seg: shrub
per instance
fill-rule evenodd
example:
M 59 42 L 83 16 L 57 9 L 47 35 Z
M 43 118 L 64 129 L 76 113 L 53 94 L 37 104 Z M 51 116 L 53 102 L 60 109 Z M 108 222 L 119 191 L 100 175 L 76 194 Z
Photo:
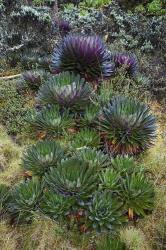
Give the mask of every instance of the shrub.
M 30 98 L 31 97 L 26 97 L 19 94 L 16 88 L 16 82 L 14 81 L 1 81 L 0 86 L 0 114 L 0 118 L 1 122 L 6 128 L 8 133 L 14 135 L 22 133 L 27 129 L 27 123 L 25 120 L 25 118 L 29 110 L 31 109 L 28 105 Z

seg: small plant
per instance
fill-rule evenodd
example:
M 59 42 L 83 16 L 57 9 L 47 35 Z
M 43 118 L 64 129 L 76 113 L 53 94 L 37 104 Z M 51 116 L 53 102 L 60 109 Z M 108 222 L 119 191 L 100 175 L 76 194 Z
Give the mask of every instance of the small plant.
M 39 207 L 39 201 L 41 200 L 43 192 L 43 185 L 40 181 L 36 179 L 32 179 L 25 183 L 22 183 L 15 187 L 13 191 L 11 193 L 11 197 L 12 197 L 10 202 L 8 205 L 8 209 L 11 215 L 12 221 L 18 223 L 23 222 L 27 222 L 25 223 L 31 222 L 33 217 L 34 211 L 37 211 Z
M 84 106 L 88 104 L 90 102 L 90 98 L 92 90 L 88 84 L 86 83 L 84 79 L 81 79 L 79 75 L 75 76 L 74 74 L 70 74 L 69 72 L 63 72 L 56 76 L 51 77 L 44 85 L 42 85 L 38 93 L 38 100 L 43 104 L 57 104 L 61 107 L 63 108 L 78 109 L 84 109 Z
M 90 104 L 86 106 L 84 113 L 81 117 L 80 115 L 80 119 L 79 124 L 84 127 L 85 126 L 93 127 L 94 124 L 100 109 L 99 105 Z
M 125 178 L 120 181 L 122 181 L 121 186 L 121 192 L 120 190 L 122 200 L 123 200 L 125 208 L 129 211 L 133 211 L 131 213 L 142 216 L 145 216 L 145 214 L 153 210 L 154 202 L 154 188 L 152 184 L 146 180 L 146 179 L 143 174 L 144 173 L 134 173 L 130 175 L 126 174 Z M 134 215 L 130 216 L 133 217 L 133 216 Z
M 154 116 L 150 112 L 150 110 L 148 106 L 134 99 L 126 97 L 116 97 L 105 107 L 104 107 L 102 112 L 99 118 L 99 122 L 98 123 L 100 132 L 103 139 L 105 143 L 106 149 L 112 154 L 131 155 L 139 153 L 146 150 L 148 148 L 153 144 L 156 134 L 156 127 L 155 120 Z
M 111 55 L 112 59 L 115 64 L 115 67 L 118 68 L 123 67 L 126 72 L 130 75 L 132 76 L 136 75 L 136 74 L 138 70 L 138 63 L 137 58 L 135 54 L 123 53 L 116 53 Z
M 47 174 L 46 175 L 45 179 L 47 184 L 52 190 L 61 194 L 61 195 L 68 196 L 74 196 L 80 198 L 86 197 L 90 195 L 97 188 L 98 182 L 98 175 L 96 175 L 96 169 L 92 167 L 89 167 L 87 163 L 76 158 L 72 158 L 70 159 L 64 160 L 60 163 L 56 169 L 51 167 L 51 171 Z
M 74 126 L 74 121 L 70 115 L 68 110 L 66 110 L 63 112 L 61 112 L 60 108 L 57 106 L 51 106 L 49 107 L 44 107 L 43 110 L 42 110 L 38 112 L 29 114 L 29 115 L 27 118 L 33 128 L 34 127 L 37 131 L 40 131 L 44 132 L 48 135 L 53 135 L 57 136 L 60 135 L 68 129 Z
M 59 162 L 65 157 L 64 152 L 64 151 L 60 146 L 59 144 L 53 141 L 39 141 L 37 144 L 30 146 L 24 155 L 23 160 L 23 166 L 26 171 L 30 171 L 31 172 L 35 175 L 42 176 L 48 171 L 49 171 L 50 167 L 56 167 Z
M 42 82 L 42 77 L 43 71 L 28 71 L 24 73 L 23 72 L 22 78 L 23 76 L 23 80 L 27 86 L 31 88 L 33 90 L 38 90 L 38 89 Z
M 108 236 L 107 237 L 103 237 L 105 238 L 99 240 L 97 243 L 96 250 L 123 250 L 127 249 L 125 247 L 125 245 L 120 239 L 116 238 L 112 238 Z
M 89 206 L 88 213 L 88 217 L 91 222 L 91 227 L 100 232 L 107 230 L 105 231 L 110 230 L 112 234 L 116 233 L 119 226 L 125 221 L 123 215 L 122 217 L 123 212 L 120 209 L 121 205 L 117 200 L 113 198 L 111 192 L 107 191 L 103 191 L 105 192 L 97 192 L 95 193 Z
M 62 41 L 55 50 L 52 58 L 52 62 L 51 66 L 54 73 L 57 73 L 63 71 L 71 71 L 77 74 L 79 74 L 83 77 L 88 80 L 97 80 L 100 78 L 110 77 L 114 70 L 112 63 L 110 61 L 110 57 L 108 52 L 106 49 L 105 45 L 99 37 L 95 36 L 90 36 L 88 37 L 80 35 L 67 35 Z
M 61 220 L 65 218 L 69 213 L 73 204 L 73 201 L 71 197 L 67 198 L 59 194 L 55 193 L 51 191 L 45 193 L 42 201 L 40 205 L 40 207 L 44 214 L 45 214 L 51 217 L 52 219 L 60 221 Z

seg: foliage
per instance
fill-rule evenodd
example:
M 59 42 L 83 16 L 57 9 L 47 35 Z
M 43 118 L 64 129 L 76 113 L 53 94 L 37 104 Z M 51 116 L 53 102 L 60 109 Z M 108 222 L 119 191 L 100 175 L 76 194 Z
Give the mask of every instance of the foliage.
M 42 176 L 48 171 L 50 167 L 56 167 L 59 162 L 65 157 L 64 152 L 64 151 L 60 146 L 59 144 L 54 141 L 40 141 L 30 147 L 29 147 L 23 157 L 23 166 L 26 171 L 30 171 L 35 175 Z
M 19 94 L 16 88 L 16 82 L 14 81 L 1 81 L 0 84 L 0 118 L 1 122 L 6 128 L 8 133 L 11 134 L 15 135 L 21 133 L 27 129 L 27 124 L 25 120 L 25 118 L 27 114 L 30 109 L 30 106 L 28 106 L 28 103 L 31 98 L 27 96 L 27 97 L 23 96 Z
M 51 67 L 53 72 L 56 73 L 62 71 L 72 71 L 80 75 L 86 79 L 97 80 L 98 78 L 102 78 L 109 77 L 113 72 L 113 65 L 111 64 L 109 55 L 106 49 L 105 45 L 99 37 L 95 36 L 91 36 L 87 37 L 82 35 L 68 35 L 60 43 L 55 50 L 53 54 Z
M 73 204 L 73 202 L 71 198 L 67 198 L 63 196 L 53 192 L 54 191 L 50 191 L 45 193 L 42 201 L 40 205 L 40 207 L 44 214 L 45 214 L 51 217 L 52 219 L 60 221 L 61 220 L 65 218 L 69 213 Z
M 37 90 L 38 90 L 43 81 L 47 76 L 47 73 L 42 70 L 37 70 L 39 71 L 35 70 L 37 71 L 27 71 L 22 74 L 22 78 L 23 78 L 20 84 L 19 85 L 20 88 L 23 88 L 27 86 L 29 88 L 36 91 Z
M 136 55 L 127 53 L 114 53 L 116 54 L 112 54 L 112 57 L 111 55 L 113 62 L 114 60 L 115 65 L 117 68 L 122 67 L 124 67 L 124 69 L 129 75 L 133 76 L 137 73 L 138 69 L 138 63 Z
M 112 238 L 108 236 L 107 236 L 102 239 L 100 239 L 97 243 L 96 250 L 112 250 L 110 249 L 115 250 L 125 250 L 125 244 L 117 238 Z
M 74 148 L 93 147 L 98 148 L 100 144 L 100 137 L 98 133 L 98 132 L 93 129 L 84 128 L 86 129 L 82 129 L 76 134 L 75 135 L 73 139 L 73 143 L 72 141 L 71 146 Z
M 61 195 L 68 196 L 75 196 L 79 198 L 89 196 L 97 187 L 98 181 L 98 177 L 95 172 L 95 168 L 93 167 L 89 167 L 87 163 L 76 158 L 71 158 L 64 160 L 60 163 L 56 169 L 52 167 L 50 171 L 47 175 L 46 173 L 45 179 L 47 184 L 52 190 L 61 194 Z
M 121 154 L 123 155 L 128 154 L 130 155 L 139 153 L 145 150 L 150 147 L 153 143 L 155 137 L 156 131 L 155 119 L 151 113 L 150 115 L 150 110 L 148 106 L 134 99 L 126 97 L 114 97 L 111 101 L 106 107 L 104 107 L 98 123 L 99 125 L 99 130 L 102 136 L 105 143 L 106 148 L 112 154 Z
M 90 167 L 95 167 L 95 168 L 100 170 L 101 169 L 109 166 L 110 162 L 109 162 L 110 160 L 108 155 L 103 153 L 102 151 L 98 151 L 95 149 L 87 148 L 83 148 L 78 150 L 75 152 L 76 157 L 77 157 L 81 160 L 89 164 Z
M 88 217 L 90 220 L 93 228 L 98 231 L 101 232 L 101 231 L 110 230 L 112 234 L 115 234 L 118 227 L 125 221 L 122 215 L 122 211 L 120 211 L 120 207 L 121 205 L 118 201 L 113 198 L 111 192 L 107 191 L 103 191 L 105 192 L 97 192 L 95 193 L 89 206 L 88 215 Z
M 12 221 L 16 223 L 17 222 L 18 223 L 22 222 L 27 223 L 31 221 L 33 217 L 34 211 L 38 210 L 39 206 L 39 201 L 41 200 L 43 191 L 43 185 L 40 181 L 36 179 L 32 179 L 27 182 L 19 184 L 19 185 L 15 187 L 13 191 L 11 193 L 11 200 L 9 204 L 8 205 L 8 209 L 11 215 Z
M 3 184 L 0 184 L 0 217 L 4 211 L 5 213 L 7 206 L 8 201 L 9 203 L 10 196 L 9 187 Z
M 146 180 L 143 174 L 144 173 L 134 173 L 130 175 L 126 174 L 125 178 L 122 182 L 121 187 L 121 196 L 126 208 L 129 209 L 133 210 L 134 213 L 138 215 L 145 216 L 145 215 L 148 211 L 152 211 L 154 204 L 154 188 L 152 184 Z
M 68 129 L 73 127 L 74 125 L 74 121 L 70 115 L 69 117 L 69 110 L 65 110 L 64 112 L 61 112 L 60 108 L 57 106 L 52 106 L 48 107 L 45 107 L 40 111 L 34 113 L 30 113 L 27 119 L 30 123 L 32 127 L 34 127 L 37 131 L 41 131 L 47 133 L 45 134 L 57 136 L 60 135 Z
M 63 72 L 56 76 L 54 76 L 48 79 L 46 83 L 42 85 L 38 93 L 38 99 L 40 103 L 45 104 L 57 104 L 61 107 L 63 108 L 78 109 L 83 109 L 86 104 L 90 102 L 90 98 L 92 90 L 84 80 L 79 75 L 75 76 L 74 74 L 70 74 L 69 72 Z
M 105 5 L 109 4 L 112 2 L 109 0 L 85 0 L 85 5 L 88 7 L 101 7 Z
M 162 15 L 162 14 L 166 14 L 166 11 L 163 7 L 164 3 L 163 2 L 165 1 L 159 0 L 154 0 L 148 4 L 147 7 L 148 12 L 150 13 Z
M 145 216 L 145 214 L 153 209 L 154 201 L 154 188 L 152 184 L 146 178 L 145 174 L 145 170 L 141 166 L 137 166 L 133 160 L 133 158 L 125 157 L 117 157 L 114 159 L 112 159 L 112 165 L 113 169 L 107 169 L 101 173 L 101 179 L 102 185 L 104 189 L 108 189 L 112 191 L 118 195 L 120 201 L 121 200 L 126 211 L 133 211 L 131 216 L 133 220 L 133 215 Z M 130 218 L 130 213 L 129 216 Z

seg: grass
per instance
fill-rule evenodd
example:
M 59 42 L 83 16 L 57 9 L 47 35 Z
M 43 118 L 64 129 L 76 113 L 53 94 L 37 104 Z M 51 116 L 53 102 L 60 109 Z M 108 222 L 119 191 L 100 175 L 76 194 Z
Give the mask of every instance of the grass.
M 21 155 L 23 148 L 16 145 L 8 135 L 2 126 L 0 126 L 0 157 L 1 161 L 0 166 L 0 183 L 3 184 L 11 185 L 18 182 L 22 177 L 20 165 L 21 161 Z

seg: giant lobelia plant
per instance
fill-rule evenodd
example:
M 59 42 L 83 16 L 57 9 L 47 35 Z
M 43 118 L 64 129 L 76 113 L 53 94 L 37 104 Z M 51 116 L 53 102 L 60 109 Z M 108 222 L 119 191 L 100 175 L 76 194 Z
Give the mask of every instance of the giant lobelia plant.
M 49 76 L 40 87 L 37 97 L 38 110 L 29 115 L 29 121 L 33 129 L 44 134 L 36 144 L 29 147 L 23 157 L 23 170 L 31 172 L 32 179 L 15 187 L 12 192 L 12 199 L 8 205 L 9 212 L 13 218 L 19 222 L 31 222 L 36 211 L 42 212 L 57 222 L 66 224 L 68 229 L 76 225 L 81 232 L 89 232 L 94 230 L 100 232 L 108 232 L 112 235 L 116 234 L 120 227 L 135 216 L 142 217 L 152 210 L 154 199 L 154 187 L 147 178 L 144 168 L 136 163 L 129 155 L 134 155 L 143 152 L 153 144 L 156 134 L 155 119 L 147 105 L 137 100 L 127 97 L 115 97 L 110 100 L 113 93 L 108 91 L 107 84 L 98 85 L 94 90 L 89 83 L 98 82 L 103 78 L 110 77 L 114 70 L 114 66 L 119 67 L 124 64 L 129 74 L 135 75 L 137 66 L 136 59 L 130 55 L 119 54 L 112 59 L 101 39 L 95 36 L 72 35 L 65 36 L 53 53 L 51 68 L 55 75 Z

